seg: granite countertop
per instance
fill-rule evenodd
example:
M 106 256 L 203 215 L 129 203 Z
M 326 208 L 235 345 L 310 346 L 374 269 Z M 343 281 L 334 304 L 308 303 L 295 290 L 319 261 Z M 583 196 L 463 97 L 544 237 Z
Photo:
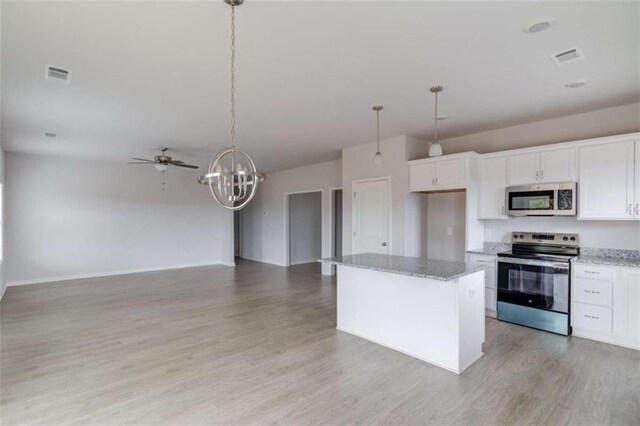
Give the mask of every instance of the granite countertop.
M 621 267 L 640 268 L 640 258 L 609 257 L 607 256 L 581 255 L 572 260 L 573 263 L 584 264 L 591 264 L 611 266 L 617 267 Z
M 498 253 L 511 250 L 511 243 L 485 242 L 482 248 L 477 249 L 467 250 L 467 253 L 471 254 L 475 254 L 495 256 Z
M 448 281 L 486 269 L 480 265 L 472 265 L 469 263 L 427 259 L 411 257 L 366 253 L 365 254 L 349 255 L 340 257 L 319 259 L 319 262 L 330 264 L 354 267 L 358 268 L 399 274 L 442 281 Z
M 587 248 L 581 248 L 579 256 L 572 261 L 575 263 L 604 265 L 618 267 L 640 268 L 640 250 L 613 249 L 593 248 L 585 247 Z

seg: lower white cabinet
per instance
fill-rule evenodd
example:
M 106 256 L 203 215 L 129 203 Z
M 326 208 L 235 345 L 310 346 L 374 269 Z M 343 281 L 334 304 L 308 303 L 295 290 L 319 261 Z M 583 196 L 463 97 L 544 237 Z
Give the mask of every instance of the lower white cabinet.
M 632 348 L 640 349 L 640 269 L 595 265 L 575 264 L 573 268 L 572 299 L 571 312 L 571 324 L 573 328 L 573 335 Z
M 485 308 L 487 316 L 496 317 L 497 294 L 496 261 L 495 256 L 479 254 L 469 254 L 469 262 L 473 265 L 480 265 L 485 267 Z

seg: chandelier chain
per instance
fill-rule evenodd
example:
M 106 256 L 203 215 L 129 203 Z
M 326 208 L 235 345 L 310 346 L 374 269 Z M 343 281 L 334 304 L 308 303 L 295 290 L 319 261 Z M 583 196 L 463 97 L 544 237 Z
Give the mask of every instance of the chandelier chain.
M 230 69 L 231 73 L 231 146 L 235 148 L 235 127 L 236 123 L 235 116 L 235 1 L 231 1 L 231 65 Z

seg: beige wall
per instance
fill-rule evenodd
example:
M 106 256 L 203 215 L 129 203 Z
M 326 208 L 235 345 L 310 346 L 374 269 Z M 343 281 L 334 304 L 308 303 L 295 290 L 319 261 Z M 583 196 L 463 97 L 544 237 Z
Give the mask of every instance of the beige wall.
M 470 151 L 484 153 L 535 146 L 593 138 L 635 132 L 640 131 L 640 102 L 627 105 L 541 121 L 446 139 L 442 141 L 444 154 L 449 154 Z

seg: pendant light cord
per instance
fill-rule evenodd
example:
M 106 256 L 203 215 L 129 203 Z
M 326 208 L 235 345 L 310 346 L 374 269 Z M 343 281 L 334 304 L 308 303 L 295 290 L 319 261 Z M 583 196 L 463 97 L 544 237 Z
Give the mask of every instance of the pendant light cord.
M 231 1 L 231 6 L 231 74 L 231 143 L 231 147 L 235 147 L 235 127 L 236 123 L 235 116 L 235 1 Z
M 381 152 L 380 151 L 379 146 L 380 141 L 379 130 L 379 110 L 376 111 L 377 117 L 377 153 Z
M 434 120 L 435 124 L 434 137 L 434 143 L 437 143 L 438 139 L 437 137 L 438 123 L 437 115 L 438 109 L 438 92 L 435 92 L 435 105 Z

